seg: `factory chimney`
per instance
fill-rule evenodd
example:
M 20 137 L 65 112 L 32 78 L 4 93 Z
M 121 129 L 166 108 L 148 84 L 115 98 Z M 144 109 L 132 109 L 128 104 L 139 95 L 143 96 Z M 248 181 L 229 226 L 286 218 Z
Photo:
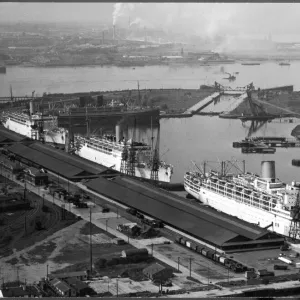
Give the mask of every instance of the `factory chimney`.
M 104 44 L 105 34 L 103 30 L 102 35 L 102 44 Z
M 115 40 L 115 25 L 113 25 L 113 40 Z
M 117 124 L 115 128 L 116 134 L 116 142 L 119 143 L 121 139 L 121 128 L 120 124 Z
M 34 112 L 35 108 L 34 109 L 34 104 L 33 100 L 30 100 L 30 104 L 29 102 L 30 106 L 29 104 L 30 111 L 30 115 L 32 115 L 36 112 Z
M 146 27 L 144 27 L 144 41 L 147 42 L 147 36 Z

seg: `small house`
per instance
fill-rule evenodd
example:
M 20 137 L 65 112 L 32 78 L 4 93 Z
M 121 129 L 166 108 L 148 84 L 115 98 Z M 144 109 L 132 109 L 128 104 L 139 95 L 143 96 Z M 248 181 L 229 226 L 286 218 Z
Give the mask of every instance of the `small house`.
M 86 283 L 81 281 L 76 278 L 73 277 L 73 278 L 66 279 L 66 283 L 73 288 L 76 292 L 76 296 L 83 296 L 96 294 L 94 290 L 87 285 Z
M 24 169 L 20 164 L 18 161 L 13 161 L 6 159 L 2 159 L 2 161 L 0 163 L 0 168 L 10 173 L 10 174 L 14 174 L 14 175 L 20 172 Z
M 147 249 L 146 248 L 142 248 L 140 249 L 135 249 L 123 250 L 121 254 L 121 257 L 137 257 L 135 256 L 142 257 L 140 256 L 148 257 L 149 254 Z
M 157 281 L 164 282 L 168 280 L 172 277 L 173 274 L 173 270 L 171 268 L 167 268 L 157 263 L 156 263 L 149 266 L 143 270 L 143 274 L 153 281 Z
M 0 298 L 15 297 L 26 297 L 26 298 L 31 296 L 30 294 L 25 288 L 17 286 L 18 287 L 11 287 L 5 288 L 1 290 L 0 291 Z
M 56 278 L 54 278 L 54 279 L 50 281 L 50 284 L 53 288 L 60 296 L 67 297 L 74 297 L 76 296 L 76 292 L 74 288 L 71 287 L 65 282 L 60 279 Z
M 48 182 L 48 177 L 47 173 L 42 172 L 39 170 L 35 168 L 31 167 L 32 168 L 27 168 L 24 172 L 24 177 L 25 181 L 33 185 L 38 186 L 42 186 L 47 184 Z
M 73 272 L 70 272 L 54 274 L 50 274 L 49 277 L 51 279 L 56 278 L 64 280 L 71 278 L 76 278 L 76 279 L 84 281 L 87 280 L 88 276 L 88 272 L 86 271 L 77 271 Z

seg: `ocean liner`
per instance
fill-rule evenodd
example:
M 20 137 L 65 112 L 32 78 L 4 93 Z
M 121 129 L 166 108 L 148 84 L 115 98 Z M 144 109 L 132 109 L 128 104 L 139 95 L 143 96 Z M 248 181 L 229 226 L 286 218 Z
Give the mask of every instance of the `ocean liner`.
M 5 128 L 30 138 L 34 140 L 38 140 L 53 144 L 65 145 L 65 142 L 68 134 L 67 130 L 61 128 L 57 128 L 57 117 L 51 116 L 45 116 L 40 113 L 34 111 L 33 103 L 30 101 L 30 113 L 28 114 L 21 112 L 10 112 L 5 115 L 3 113 L 3 118 L 2 122 Z
M 205 204 L 215 209 L 261 227 L 266 228 L 279 234 L 290 237 L 294 239 L 300 239 L 300 215 L 299 194 L 300 184 L 293 181 L 291 184 L 286 184 L 277 179 L 275 173 L 275 161 L 261 161 L 261 176 L 251 173 L 241 172 L 237 175 L 229 174 L 225 174 L 224 167 L 226 162 L 222 162 L 222 168 L 221 172 L 211 171 L 209 173 L 201 172 L 187 172 L 184 177 L 184 189 L 191 195 Z
M 83 158 L 95 162 L 122 173 L 129 175 L 161 182 L 170 182 L 173 172 L 173 166 L 164 162 L 159 160 L 156 149 L 144 143 L 136 142 L 132 140 L 127 140 L 123 137 L 121 137 L 120 126 L 116 125 L 116 135 L 104 135 L 101 137 L 83 137 L 78 135 L 74 135 L 74 153 Z

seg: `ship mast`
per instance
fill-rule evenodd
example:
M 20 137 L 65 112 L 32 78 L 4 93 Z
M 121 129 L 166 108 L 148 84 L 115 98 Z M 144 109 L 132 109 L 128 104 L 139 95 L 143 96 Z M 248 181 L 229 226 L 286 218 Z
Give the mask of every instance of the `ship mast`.
M 159 150 L 160 131 L 160 126 L 158 123 L 158 131 L 156 143 L 155 148 L 152 154 L 151 171 L 150 179 L 155 181 L 156 183 L 159 179 L 158 176 L 159 166 L 160 168 Z M 153 142 L 153 139 L 152 140 Z
M 289 237 L 293 238 L 291 239 L 295 239 L 299 236 L 300 230 L 299 221 L 300 223 L 300 191 L 298 191 L 297 198 L 295 204 L 296 205 L 292 207 L 291 212 L 292 221 L 291 222 L 289 232 Z
M 136 126 L 136 117 L 134 120 L 134 126 L 132 135 L 132 139 L 131 144 L 129 148 L 128 166 L 127 171 L 127 175 L 134 176 L 135 176 L 135 169 L 136 157 L 136 153 L 134 147 L 135 136 Z
M 151 155 L 153 155 L 153 144 L 154 142 L 153 129 L 152 116 L 151 117 Z
M 86 119 L 87 133 L 87 137 L 89 140 L 90 136 L 90 121 L 88 117 L 87 106 L 85 107 L 86 109 Z
M 138 106 L 140 106 L 141 105 L 140 96 L 139 81 L 138 80 L 137 84 L 138 82 Z

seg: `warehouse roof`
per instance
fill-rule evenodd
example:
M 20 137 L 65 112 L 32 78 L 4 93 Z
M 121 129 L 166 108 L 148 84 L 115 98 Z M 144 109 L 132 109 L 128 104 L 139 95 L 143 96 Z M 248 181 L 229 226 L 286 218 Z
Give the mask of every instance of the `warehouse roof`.
M 31 148 L 43 153 L 47 155 L 61 160 L 70 165 L 73 165 L 88 172 L 92 174 L 99 174 L 107 170 L 107 168 L 98 164 L 96 164 L 87 160 L 86 160 L 74 155 L 71 155 L 63 151 L 58 150 L 53 147 L 52 146 L 40 143 L 35 143 L 28 146 Z
M 189 212 L 194 213 L 196 211 L 201 212 L 201 217 L 208 221 L 212 222 L 231 230 L 237 233 L 250 239 L 256 239 L 260 237 L 264 233 L 268 233 L 268 231 L 261 228 L 257 226 L 254 226 L 248 223 L 243 221 L 215 211 L 210 208 L 203 206 L 196 206 L 192 204 L 185 201 L 183 202 L 182 198 L 168 192 L 161 190 L 153 189 L 153 186 L 145 183 L 142 184 L 138 181 L 131 178 L 124 178 L 117 178 L 116 181 L 120 184 L 124 186 L 132 185 L 137 192 L 146 194 L 151 197 L 154 197 L 165 203 L 170 203 L 170 201 L 176 202 L 176 205 L 181 205 L 181 207 L 187 208 Z
M 152 216 L 162 220 L 170 225 L 208 242 L 215 245 L 221 246 L 228 241 L 241 238 L 247 240 L 251 240 L 256 239 L 262 236 L 262 232 L 268 233 L 267 230 L 252 226 L 244 222 L 238 220 L 234 220 L 224 215 L 209 209 L 204 208 L 187 203 L 183 203 L 182 198 L 177 197 L 165 192 L 158 191 L 151 187 L 134 180 L 128 180 L 124 177 L 118 177 L 113 180 L 107 180 L 103 178 L 98 178 L 86 183 L 87 187 L 99 193 L 110 197 L 131 207 L 135 208 Z
M 55 172 L 62 176 L 69 178 L 77 176 L 85 170 L 76 167 L 56 158 L 50 156 L 21 144 L 15 144 L 7 148 L 8 150 L 15 154 L 24 158 L 51 171 Z

